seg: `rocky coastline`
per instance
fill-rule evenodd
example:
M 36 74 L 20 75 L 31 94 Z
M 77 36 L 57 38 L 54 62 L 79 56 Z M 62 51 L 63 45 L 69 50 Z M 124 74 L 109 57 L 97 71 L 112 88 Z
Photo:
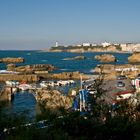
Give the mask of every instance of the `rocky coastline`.
M 80 47 L 78 46 L 73 46 L 63 47 L 65 46 L 51 47 L 49 51 L 50 52 L 69 52 L 76 53 L 80 53 L 84 52 L 82 53 L 87 52 L 120 52 L 121 50 L 119 46 L 111 45 L 106 47 L 100 46 L 93 47 L 89 46 L 83 46 L 85 47 L 81 46 Z

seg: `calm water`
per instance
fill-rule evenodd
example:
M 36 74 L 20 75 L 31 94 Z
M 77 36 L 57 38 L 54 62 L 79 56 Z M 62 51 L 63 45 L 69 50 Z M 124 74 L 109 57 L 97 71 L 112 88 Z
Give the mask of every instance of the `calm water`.
M 53 72 L 71 71 L 79 71 L 85 73 L 91 73 L 91 71 L 97 64 L 101 64 L 100 62 L 94 59 L 93 59 L 95 55 L 101 54 L 103 53 L 65 53 L 67 52 L 57 53 L 42 52 L 36 51 L 0 51 L 0 58 L 5 57 L 21 57 L 25 58 L 25 63 L 17 64 L 18 65 L 36 64 L 51 64 L 59 68 L 59 70 Z M 111 64 L 126 64 L 127 62 L 127 57 L 131 54 L 127 54 L 111 53 L 117 57 L 118 61 Z M 83 60 L 76 61 L 74 60 L 64 60 L 64 58 L 68 58 L 77 56 L 79 55 L 83 55 L 87 57 L 87 59 Z M 0 63 L 0 69 L 6 69 L 6 64 Z
M 53 72 L 57 72 L 57 73 L 66 71 L 68 72 L 75 71 L 79 71 L 83 73 L 92 74 L 92 69 L 98 64 L 103 64 L 97 61 L 98 60 L 93 59 L 95 55 L 101 54 L 103 53 L 65 53 L 67 52 L 59 53 L 40 52 L 38 51 L 0 51 L 0 58 L 7 57 L 21 57 L 25 58 L 25 63 L 17 64 L 18 65 L 37 64 L 51 64 L 59 68 L 59 69 Z M 36 102 L 32 94 L 27 92 L 21 92 L 15 94 L 15 97 L 11 104 L 8 104 L 5 108 L 5 109 L 8 113 L 12 113 L 13 112 L 18 114 L 21 113 L 28 113 L 29 115 L 29 117 L 31 117 L 35 116 L 36 112 Z M 126 54 L 112 53 L 117 59 L 118 61 L 111 64 L 124 64 L 128 63 L 127 58 L 130 54 Z M 83 55 L 88 59 L 82 60 L 64 60 L 64 58 L 68 58 L 77 56 L 79 55 Z M 5 69 L 6 69 L 6 64 L 0 63 L 0 70 Z

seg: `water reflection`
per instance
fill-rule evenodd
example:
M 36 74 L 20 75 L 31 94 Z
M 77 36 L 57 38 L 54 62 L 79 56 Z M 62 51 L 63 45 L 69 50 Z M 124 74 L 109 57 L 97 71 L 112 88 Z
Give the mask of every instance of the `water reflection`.
M 28 120 L 32 120 L 32 122 L 35 118 L 36 114 L 36 108 L 37 104 L 35 99 L 32 93 L 25 91 L 24 92 L 23 91 L 15 93 L 14 98 L 10 103 L 9 101 L 3 109 L 3 112 L 7 114 L 8 115 L 16 114 L 17 115 L 23 115 L 27 116 Z

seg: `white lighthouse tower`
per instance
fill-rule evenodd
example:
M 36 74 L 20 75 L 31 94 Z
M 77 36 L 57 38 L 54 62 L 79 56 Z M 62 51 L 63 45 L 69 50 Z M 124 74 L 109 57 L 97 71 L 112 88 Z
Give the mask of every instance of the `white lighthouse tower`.
M 55 47 L 58 47 L 58 42 L 56 42 L 55 45 Z

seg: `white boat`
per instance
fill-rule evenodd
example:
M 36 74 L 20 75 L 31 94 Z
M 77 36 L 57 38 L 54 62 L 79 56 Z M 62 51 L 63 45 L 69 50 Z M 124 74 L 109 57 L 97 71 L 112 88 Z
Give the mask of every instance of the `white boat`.
M 0 70 L 0 74 L 19 74 L 19 72 L 11 71 L 4 70 Z
M 48 83 L 46 81 L 42 81 L 40 84 L 41 88 L 47 88 L 48 87 Z
M 14 87 L 18 86 L 19 84 L 19 82 L 17 81 L 7 81 L 5 82 L 7 86 Z
M 28 90 L 33 87 L 30 86 L 32 85 L 26 84 L 20 84 L 18 88 L 23 91 Z

